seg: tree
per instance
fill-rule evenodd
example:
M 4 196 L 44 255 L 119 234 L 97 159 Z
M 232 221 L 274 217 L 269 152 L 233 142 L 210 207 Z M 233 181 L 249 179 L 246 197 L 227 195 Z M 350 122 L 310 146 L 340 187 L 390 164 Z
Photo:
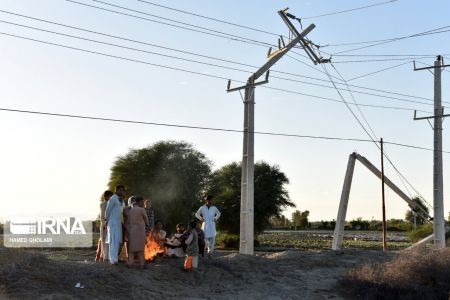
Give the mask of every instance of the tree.
M 273 216 L 269 218 L 269 222 L 271 227 L 274 228 L 281 228 L 285 229 L 290 227 L 292 222 L 283 215 L 280 216 Z
M 405 219 L 408 223 L 414 224 L 414 212 L 416 215 L 416 225 L 423 225 L 427 220 L 426 218 L 421 215 L 423 215 L 422 211 L 427 211 L 425 212 L 429 213 L 429 210 L 422 199 L 418 197 L 411 198 L 413 199 L 411 200 L 415 202 L 423 209 L 417 209 L 419 210 L 415 212 L 412 210 L 408 210 L 405 215 Z
M 211 171 L 211 162 L 200 152 L 196 150 L 189 143 L 172 141 L 162 141 L 141 149 L 132 149 L 125 155 L 118 157 L 112 166 L 109 184 L 111 189 L 118 184 L 126 185 L 128 196 L 136 195 L 151 199 L 155 212 L 156 219 L 161 219 L 168 229 L 172 229 L 179 222 L 186 223 L 190 220 L 200 204 L 200 199 L 205 190 Z
M 260 232 L 270 225 L 269 221 L 271 217 L 276 216 L 280 217 L 282 210 L 287 207 L 295 207 L 295 204 L 290 200 L 285 186 L 289 181 L 285 174 L 279 170 L 279 166 L 272 166 L 267 163 L 262 161 L 255 164 L 254 173 L 254 217 L 255 231 Z M 215 196 L 215 201 L 221 211 L 222 215 L 218 223 L 219 229 L 230 233 L 239 233 L 240 227 L 239 216 L 240 218 L 241 178 L 241 163 L 234 162 L 224 166 L 215 172 L 214 172 L 208 192 Z
M 292 215 L 292 222 L 295 230 L 300 229 L 306 229 L 308 226 L 308 221 L 309 213 L 311 213 L 307 210 L 302 212 L 298 210 L 296 210 Z
M 297 210 L 292 213 L 292 224 L 295 230 L 296 230 L 300 227 L 301 217 L 301 211 Z
M 366 220 L 362 220 L 362 219 L 363 218 L 359 217 L 355 220 L 351 220 L 350 222 L 352 229 L 357 230 L 368 230 L 370 226 L 370 222 Z

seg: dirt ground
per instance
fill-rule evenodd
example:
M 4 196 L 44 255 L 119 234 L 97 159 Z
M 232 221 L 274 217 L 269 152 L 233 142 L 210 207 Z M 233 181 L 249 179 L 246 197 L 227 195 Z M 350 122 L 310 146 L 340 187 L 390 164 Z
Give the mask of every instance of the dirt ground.
M 380 251 L 368 250 L 354 250 L 332 251 L 328 250 L 314 251 L 301 251 L 259 252 L 254 256 L 244 256 L 232 251 L 217 251 L 212 259 L 201 258 L 198 271 L 186 272 L 182 269 L 183 260 L 174 258 L 158 258 L 143 270 L 125 268 L 123 264 L 112 266 L 106 263 L 97 263 L 93 261 L 94 251 L 89 249 L 83 250 L 66 249 L 62 250 L 28 250 L 0 248 L 0 298 L 5 299 L 168 299 L 176 298 L 181 299 L 342 299 L 342 294 L 338 288 L 337 281 L 347 269 L 363 263 L 390 260 L 395 253 L 384 254 Z M 85 288 L 75 288 L 76 283 L 80 284 Z

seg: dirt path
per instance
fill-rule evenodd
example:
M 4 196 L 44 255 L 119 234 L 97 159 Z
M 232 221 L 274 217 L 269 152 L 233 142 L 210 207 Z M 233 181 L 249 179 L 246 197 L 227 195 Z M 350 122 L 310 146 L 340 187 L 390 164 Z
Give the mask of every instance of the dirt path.
M 159 258 L 154 262 L 149 264 L 145 270 L 129 269 L 122 265 L 114 266 L 104 263 L 93 263 L 94 250 L 55 250 L 38 252 L 27 250 L 12 250 L 2 248 L 0 252 L 0 296 L 6 296 L 11 299 L 145 299 L 153 298 L 216 299 L 341 299 L 337 289 L 337 281 L 345 270 L 363 262 L 388 260 L 393 254 L 386 256 L 380 251 L 357 250 L 331 251 L 287 251 L 272 253 L 263 252 L 253 256 L 242 256 L 235 252 L 219 251 L 212 260 L 201 259 L 198 272 L 186 272 L 182 270 L 182 259 L 167 259 Z M 83 289 L 73 287 L 79 282 L 83 285 Z

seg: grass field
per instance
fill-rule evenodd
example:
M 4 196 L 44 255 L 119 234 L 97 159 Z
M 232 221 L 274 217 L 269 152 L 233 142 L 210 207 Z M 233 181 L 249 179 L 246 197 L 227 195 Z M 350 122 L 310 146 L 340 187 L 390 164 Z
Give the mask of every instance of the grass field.
M 314 231 L 268 231 L 258 236 L 259 246 L 261 248 L 268 249 L 272 248 L 277 249 L 300 249 L 304 250 L 331 249 L 333 235 L 333 231 Z M 381 234 L 377 232 L 350 231 L 345 233 L 343 243 L 343 248 L 364 249 L 382 250 L 381 238 Z M 406 233 L 393 232 L 388 234 L 388 248 L 392 250 L 397 250 L 404 249 L 412 244 L 407 239 Z

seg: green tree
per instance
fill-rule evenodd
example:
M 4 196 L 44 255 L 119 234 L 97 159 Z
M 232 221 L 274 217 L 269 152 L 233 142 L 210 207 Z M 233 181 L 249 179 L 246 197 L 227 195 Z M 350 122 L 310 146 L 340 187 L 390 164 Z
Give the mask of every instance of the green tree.
M 279 170 L 279 166 L 272 166 L 265 162 L 256 162 L 254 170 L 254 217 L 255 231 L 260 232 L 270 225 L 269 219 L 274 216 L 280 216 L 283 209 L 287 207 L 295 207 L 295 204 L 290 200 L 285 186 L 289 181 L 285 174 Z M 222 215 L 218 223 L 218 229 L 231 233 L 239 233 L 239 226 L 241 187 L 241 163 L 234 162 L 224 166 L 215 172 L 214 172 L 208 192 L 215 196 L 215 202 L 221 211 Z
M 306 210 L 302 212 L 298 210 L 296 210 L 292 215 L 292 222 L 295 230 L 300 229 L 306 229 L 308 226 L 308 219 L 310 211 Z
M 274 228 L 281 228 L 285 229 L 290 227 L 291 225 L 291 223 L 289 219 L 288 219 L 283 215 L 279 216 L 273 216 L 269 218 L 269 222 L 271 227 Z
M 352 229 L 357 230 L 368 230 L 370 226 L 370 222 L 366 220 L 362 220 L 362 218 L 360 217 L 355 220 L 351 220 L 350 222 Z
M 422 199 L 418 197 L 411 198 L 413 199 L 411 200 L 415 202 L 423 209 L 419 209 L 419 210 L 416 214 L 416 225 L 423 225 L 428 220 L 422 216 L 422 210 L 428 212 L 426 213 L 430 213 L 428 208 L 424 203 Z M 410 223 L 414 225 L 414 214 L 413 210 L 408 210 L 405 215 L 405 220 Z
M 176 223 L 189 221 L 200 204 L 200 199 L 205 190 L 211 171 L 211 162 L 200 152 L 195 149 L 188 143 L 172 141 L 162 141 L 141 149 L 132 149 L 126 154 L 117 158 L 112 167 L 109 184 L 111 189 L 118 184 L 124 184 L 127 188 L 127 195 L 138 195 L 152 200 L 156 219 L 161 219 L 169 230 L 173 229 Z
M 301 211 L 297 210 L 292 213 L 292 224 L 295 230 L 298 230 L 296 229 L 300 228 L 301 220 Z

